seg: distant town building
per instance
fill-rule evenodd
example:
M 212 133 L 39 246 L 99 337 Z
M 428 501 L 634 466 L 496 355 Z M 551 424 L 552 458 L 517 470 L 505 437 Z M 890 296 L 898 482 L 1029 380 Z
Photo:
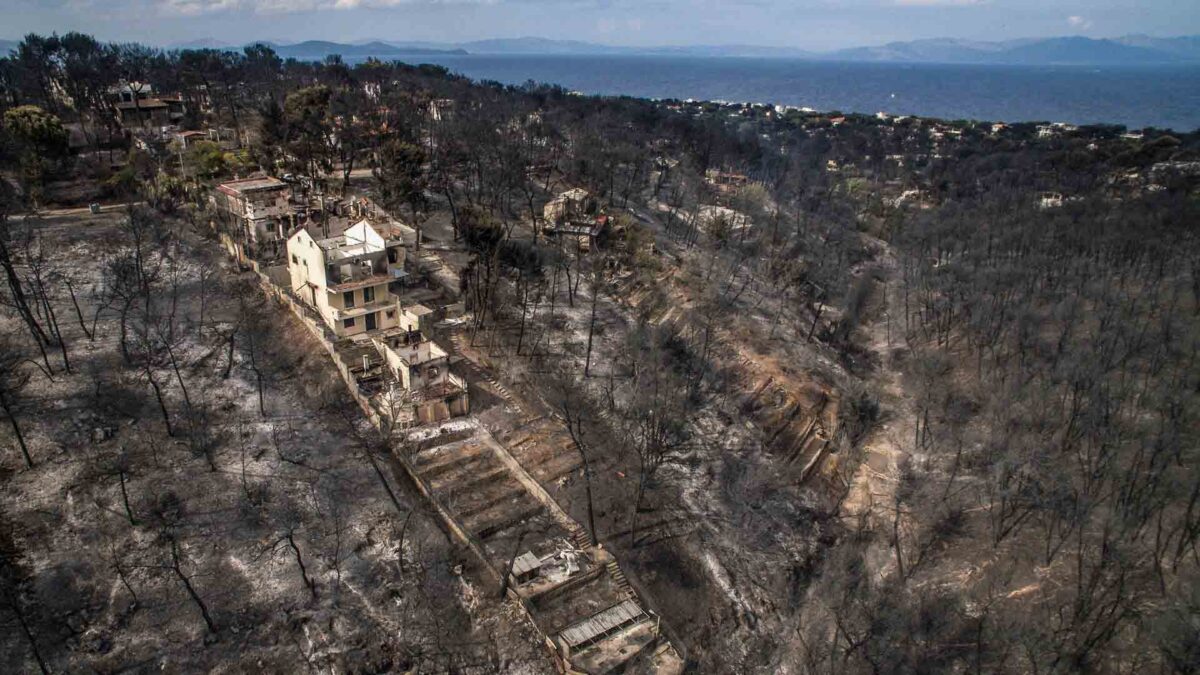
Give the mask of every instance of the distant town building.
M 177 132 L 173 136 L 173 140 L 179 143 L 182 148 L 187 149 L 202 141 L 212 140 L 212 134 L 207 131 L 202 131 L 190 130 Z
M 164 126 L 182 119 L 185 114 L 185 109 L 182 99 L 176 98 L 139 98 L 131 101 L 121 101 L 116 106 L 120 122 L 124 126 Z
M 131 103 L 135 101 L 149 98 L 153 96 L 154 89 L 150 83 L 133 81 L 131 82 L 124 82 L 109 89 L 109 95 L 119 103 Z
M 1050 209 L 1062 207 L 1064 203 L 1064 197 L 1061 193 L 1055 192 L 1045 192 L 1040 194 L 1038 205 L 1040 209 Z

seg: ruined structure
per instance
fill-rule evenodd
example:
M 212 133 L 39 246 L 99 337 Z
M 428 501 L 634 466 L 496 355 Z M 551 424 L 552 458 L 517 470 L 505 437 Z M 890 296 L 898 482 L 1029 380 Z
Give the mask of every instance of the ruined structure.
M 575 188 L 562 193 L 546 204 L 543 210 L 544 225 L 541 231 L 549 237 L 557 237 L 574 242 L 580 252 L 590 251 L 596 239 L 600 235 L 607 223 L 607 216 L 599 212 L 596 200 L 586 190 Z
M 290 203 L 291 189 L 288 184 L 274 177 L 265 176 L 230 181 L 220 184 L 210 199 L 225 222 L 227 233 L 242 246 L 242 255 L 254 259 L 274 257 L 295 221 L 294 213 Z

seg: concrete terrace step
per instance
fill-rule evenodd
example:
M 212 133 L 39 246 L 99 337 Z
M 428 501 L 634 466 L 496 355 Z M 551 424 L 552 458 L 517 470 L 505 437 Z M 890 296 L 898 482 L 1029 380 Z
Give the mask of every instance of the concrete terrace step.
M 576 453 L 571 454 L 562 454 L 542 462 L 528 470 L 531 476 L 540 483 L 552 483 L 581 469 L 583 465 L 582 461 Z
M 473 465 L 466 468 L 444 474 L 438 479 L 430 482 L 432 489 L 438 494 L 469 494 L 482 486 L 508 476 L 508 468 L 498 463 L 489 464 L 481 463 L 477 466 Z M 471 471 L 476 468 L 480 469 L 476 474 Z M 468 473 L 472 475 L 468 479 Z
M 515 512 L 497 514 L 493 512 L 486 512 L 466 521 L 464 525 L 479 539 L 486 542 L 490 538 L 516 525 L 530 520 L 545 512 L 545 507 L 535 501 L 528 506 Z
M 577 527 L 571 531 L 570 536 L 572 544 L 579 550 L 590 550 L 592 546 L 589 534 L 581 527 Z
M 438 457 L 436 461 L 432 460 L 422 466 L 420 455 L 415 463 L 417 470 L 425 480 L 432 481 L 445 474 L 456 470 L 468 465 L 476 464 L 486 460 L 490 455 L 490 449 L 482 445 L 467 452 L 456 452 L 444 457 Z
M 524 486 L 514 482 L 506 485 L 502 489 L 476 499 L 474 504 L 468 506 L 469 502 L 465 500 L 456 505 L 455 512 L 460 519 L 469 519 L 503 503 L 516 500 L 526 493 Z
M 515 444 L 521 442 L 516 439 L 526 439 L 531 437 L 540 431 L 547 431 L 552 425 L 546 423 L 553 422 L 543 415 L 534 415 L 534 416 L 522 419 L 516 426 L 498 435 L 498 438 L 506 443 Z

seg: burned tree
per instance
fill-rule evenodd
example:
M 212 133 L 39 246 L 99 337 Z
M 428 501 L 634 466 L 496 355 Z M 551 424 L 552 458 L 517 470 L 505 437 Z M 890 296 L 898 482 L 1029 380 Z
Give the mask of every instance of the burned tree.
M 22 394 L 29 382 L 30 376 L 22 367 L 22 363 L 26 360 L 18 349 L 6 338 L 0 338 L 0 406 L 8 420 L 27 467 L 32 469 L 34 464 L 18 419 Z

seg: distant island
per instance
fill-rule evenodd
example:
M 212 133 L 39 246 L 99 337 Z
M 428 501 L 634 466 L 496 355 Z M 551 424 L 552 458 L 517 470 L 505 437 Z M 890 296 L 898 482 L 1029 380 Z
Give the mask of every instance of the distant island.
M 284 58 L 318 60 L 334 54 L 357 59 L 372 57 L 383 59 L 425 55 L 437 56 L 454 55 L 644 55 L 703 57 L 784 58 L 830 61 L 1044 66 L 1057 65 L 1102 66 L 1175 65 L 1200 65 L 1200 36 L 1160 38 L 1143 35 L 1130 35 L 1116 38 L 1099 39 L 1076 36 L 1021 39 L 991 42 L 943 38 L 899 42 L 821 52 L 794 47 L 742 45 L 715 45 L 632 47 L 535 37 L 501 38 L 453 43 L 447 42 L 374 40 L 350 43 L 312 40 L 291 44 L 263 41 Z M 211 49 L 241 51 L 243 46 L 208 38 L 165 45 L 169 49 Z M 0 53 L 6 53 L 17 46 L 17 40 L 0 40 Z
M 383 58 L 422 55 L 432 55 L 467 54 L 466 49 L 447 47 L 443 49 L 396 45 L 376 41 L 363 44 L 345 44 L 333 42 L 312 40 L 294 44 L 281 44 L 266 42 L 278 55 L 284 58 L 295 58 L 301 60 L 322 59 L 333 54 L 351 58 L 365 58 L 370 57 Z
M 282 56 L 302 59 L 323 57 L 335 53 L 347 57 L 380 57 L 420 54 L 559 55 L 647 55 L 713 57 L 772 58 L 880 62 L 1034 65 L 1141 65 L 1200 64 L 1200 36 L 1159 38 L 1142 35 L 1130 35 L 1111 39 L 1076 37 L 1033 38 L 993 42 L 970 41 L 955 39 L 930 39 L 820 52 L 791 47 L 740 45 L 711 45 L 644 47 L 623 47 L 571 40 L 559 40 L 531 37 L 493 39 L 454 43 L 376 40 L 363 43 L 343 44 L 334 42 L 310 41 L 292 45 L 270 44 Z

